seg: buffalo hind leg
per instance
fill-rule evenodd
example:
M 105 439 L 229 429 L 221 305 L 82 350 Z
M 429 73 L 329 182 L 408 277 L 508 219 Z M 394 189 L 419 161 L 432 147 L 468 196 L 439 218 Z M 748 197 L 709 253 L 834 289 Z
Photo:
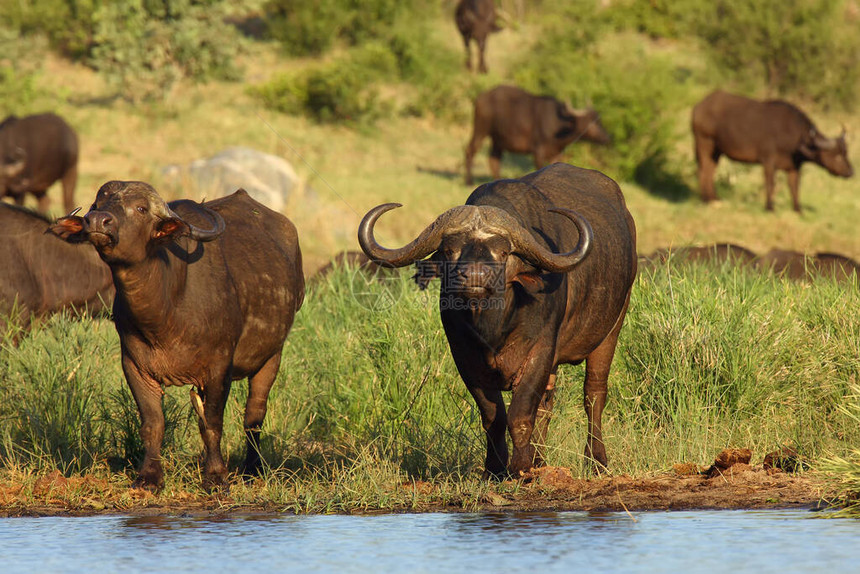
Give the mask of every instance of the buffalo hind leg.
M 478 407 L 481 416 L 482 426 L 486 434 L 486 444 L 487 450 L 485 462 L 485 470 L 483 474 L 484 479 L 492 478 L 501 479 L 507 477 L 507 468 L 508 452 L 506 440 L 507 419 L 504 402 L 501 392 L 496 390 L 490 391 L 475 387 L 469 389 Z
M 266 415 L 268 396 L 277 376 L 281 360 L 281 354 L 280 350 L 275 354 L 258 371 L 249 377 L 249 391 L 244 414 L 244 428 L 246 439 L 246 458 L 242 470 L 243 475 L 258 475 L 262 468 L 260 452 L 260 438 L 262 426 Z
M 63 197 L 64 208 L 66 213 L 70 213 L 75 208 L 74 201 L 74 193 L 77 181 L 78 174 L 77 169 L 77 165 L 73 165 L 69 170 L 67 170 L 62 179 Z
M 720 155 L 713 141 L 709 138 L 696 136 L 695 141 L 696 155 L 698 170 L 698 175 L 700 190 L 704 202 L 708 203 L 717 199 L 714 187 L 714 180 L 716 168 Z
M 476 40 L 478 48 L 479 60 L 479 67 L 478 69 L 479 73 L 486 74 L 488 70 L 485 61 L 485 51 L 487 38 L 486 35 L 481 38 L 477 38 Z
M 218 488 L 226 485 L 228 472 L 220 448 L 223 429 L 223 415 L 232 382 L 229 371 L 222 379 L 204 387 L 200 392 L 203 402 L 204 419 L 198 420 L 198 424 L 204 447 L 204 453 L 203 486 L 208 489 Z

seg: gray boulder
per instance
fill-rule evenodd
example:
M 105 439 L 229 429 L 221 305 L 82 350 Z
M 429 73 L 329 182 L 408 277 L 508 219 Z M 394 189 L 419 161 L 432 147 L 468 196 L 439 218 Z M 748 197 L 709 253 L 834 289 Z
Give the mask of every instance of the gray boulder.
M 193 186 L 200 197 L 211 199 L 228 195 L 243 187 L 251 196 L 271 209 L 281 212 L 285 209 L 290 196 L 300 190 L 301 182 L 292 166 L 285 160 L 277 156 L 242 147 L 234 147 L 226 149 L 211 157 L 194 161 L 186 168 L 174 165 L 162 169 L 162 175 L 168 183 L 187 185 Z

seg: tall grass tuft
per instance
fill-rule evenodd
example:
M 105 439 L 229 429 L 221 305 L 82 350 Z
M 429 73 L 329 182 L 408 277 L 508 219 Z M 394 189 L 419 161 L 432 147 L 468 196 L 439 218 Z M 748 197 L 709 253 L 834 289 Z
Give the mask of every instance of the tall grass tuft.
M 753 448 L 755 463 L 780 446 L 791 446 L 815 466 L 822 460 L 854 460 L 860 431 L 854 407 L 860 379 L 860 327 L 855 319 L 860 300 L 858 286 L 822 279 L 809 285 L 732 266 L 683 266 L 671 264 L 640 273 L 612 368 L 604 427 L 611 472 L 643 476 L 659 472 L 678 462 L 709 464 L 720 449 L 732 446 Z M 342 268 L 312 286 L 285 346 L 282 368 L 271 395 L 262 446 L 267 471 L 261 482 L 232 489 L 236 501 L 264 498 L 285 510 L 341 511 L 350 508 L 408 506 L 413 482 L 432 480 L 438 496 L 467 508 L 478 494 L 485 450 L 479 415 L 454 366 L 439 318 L 436 291 L 418 292 L 405 271 L 377 281 L 352 268 Z M 39 473 L 53 467 L 70 474 L 108 467 L 124 473 L 140 456 L 137 412 L 121 374 L 117 337 L 110 322 L 57 316 L 22 339 L 18 347 L 7 345 L 0 352 L 0 459 L 4 468 Z M 548 464 L 570 467 L 582 477 L 585 419 L 582 404 L 583 366 L 566 366 L 560 370 L 555 411 L 546 445 Z M 185 389 L 166 388 L 168 431 L 164 453 L 169 491 L 198 489 L 200 441 Z M 238 467 L 245 453 L 241 420 L 248 385 L 236 383 L 227 405 L 223 446 L 232 469 Z M 842 474 L 856 477 L 856 463 Z

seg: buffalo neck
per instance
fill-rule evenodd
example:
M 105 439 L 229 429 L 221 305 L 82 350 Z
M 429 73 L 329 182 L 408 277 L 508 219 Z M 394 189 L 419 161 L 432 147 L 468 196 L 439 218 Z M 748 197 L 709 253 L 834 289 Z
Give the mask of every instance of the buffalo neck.
M 112 265 L 111 269 L 117 293 L 114 309 L 115 319 L 134 326 L 146 338 L 157 335 L 174 323 L 166 320 L 176 312 L 176 302 L 180 300 L 186 284 L 187 263 L 167 254 L 166 249 L 162 248 L 142 261 L 131 265 Z

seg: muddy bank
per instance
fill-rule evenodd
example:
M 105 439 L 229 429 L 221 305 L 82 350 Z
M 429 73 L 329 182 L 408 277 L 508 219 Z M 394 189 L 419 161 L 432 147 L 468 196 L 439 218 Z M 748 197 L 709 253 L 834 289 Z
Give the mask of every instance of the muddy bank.
M 452 496 L 443 492 L 443 486 L 423 481 L 411 482 L 400 485 L 401 502 L 379 509 L 367 507 L 343 512 L 358 514 L 413 512 L 530 511 L 621 511 L 716 509 L 752 509 L 798 507 L 824 507 L 829 496 L 825 485 L 815 473 L 791 474 L 776 468 L 753 467 L 741 462 L 724 471 L 713 472 L 691 465 L 676 465 L 671 472 L 644 478 L 617 476 L 583 479 L 573 478 L 569 469 L 561 467 L 546 467 L 532 471 L 517 480 L 500 483 L 478 497 Z M 86 493 L 89 488 L 99 490 L 98 480 L 87 477 L 68 479 L 49 475 L 25 495 L 20 485 L 0 484 L 0 517 L 118 514 L 153 516 L 214 516 L 293 512 L 282 505 L 263 502 L 250 503 L 234 501 L 228 493 L 205 495 L 182 493 L 170 496 L 155 496 L 145 491 L 127 489 L 122 492 L 100 496 Z M 66 490 L 79 493 L 71 497 Z

